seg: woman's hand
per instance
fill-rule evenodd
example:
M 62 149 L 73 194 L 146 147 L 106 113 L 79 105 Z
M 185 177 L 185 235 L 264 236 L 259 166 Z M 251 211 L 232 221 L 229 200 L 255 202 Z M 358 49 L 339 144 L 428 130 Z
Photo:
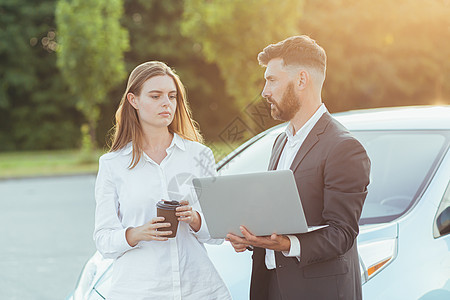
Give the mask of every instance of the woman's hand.
M 129 228 L 126 232 L 126 239 L 129 245 L 133 247 L 137 245 L 141 241 L 152 241 L 150 240 L 159 241 L 166 241 L 169 239 L 165 236 L 172 234 L 172 231 L 157 231 L 158 228 L 170 227 L 171 223 L 161 223 L 166 219 L 163 217 L 156 217 L 152 219 L 152 220 L 141 226 L 133 228 Z
M 179 203 L 183 206 L 178 207 L 176 210 L 176 217 L 177 215 L 179 221 L 184 222 L 190 225 L 190 226 L 196 233 L 199 229 L 200 231 L 201 224 L 201 220 L 200 216 L 197 211 L 193 210 L 188 201 L 182 201 Z

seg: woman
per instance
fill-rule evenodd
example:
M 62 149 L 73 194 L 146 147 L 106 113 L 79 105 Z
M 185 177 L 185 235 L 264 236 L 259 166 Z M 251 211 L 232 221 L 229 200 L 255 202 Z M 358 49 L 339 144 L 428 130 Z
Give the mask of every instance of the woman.
M 94 239 L 98 250 L 104 257 L 115 259 L 114 263 L 111 288 L 108 299 L 112 300 L 125 299 L 231 299 L 229 292 L 207 255 L 203 242 L 221 243 L 221 240 L 211 240 L 193 189 L 188 183 L 193 178 L 215 175 L 214 158 L 211 150 L 200 143 L 202 139 L 191 116 L 184 88 L 178 76 L 164 63 L 153 61 L 141 64 L 134 69 L 129 77 L 127 87 L 116 114 L 116 122 L 111 150 L 100 158 L 95 190 L 96 206 Z M 172 233 L 164 228 L 170 225 L 161 217 L 156 217 L 156 203 L 162 199 L 180 201 L 182 206 L 177 208 L 176 214 L 180 222 L 175 239 L 166 237 Z

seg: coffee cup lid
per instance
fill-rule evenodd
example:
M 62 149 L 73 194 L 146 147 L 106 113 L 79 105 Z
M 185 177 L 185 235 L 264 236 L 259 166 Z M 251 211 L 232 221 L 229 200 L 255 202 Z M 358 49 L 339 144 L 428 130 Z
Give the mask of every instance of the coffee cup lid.
M 162 200 L 157 203 L 157 207 L 161 209 L 174 209 L 182 205 L 177 201 L 174 200 L 170 201 Z

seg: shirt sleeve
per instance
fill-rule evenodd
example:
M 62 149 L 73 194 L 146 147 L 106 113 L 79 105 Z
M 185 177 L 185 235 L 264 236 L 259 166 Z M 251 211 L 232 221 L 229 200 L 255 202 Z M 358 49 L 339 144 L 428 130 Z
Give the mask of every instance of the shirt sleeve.
M 137 247 L 131 247 L 126 240 L 126 230 L 129 228 L 124 228 L 121 223 L 118 215 L 119 207 L 119 203 L 115 185 L 111 177 L 111 172 L 108 165 L 108 161 L 103 158 L 100 158 L 99 165 L 99 169 L 95 185 L 95 198 L 96 202 L 95 221 L 95 227 L 93 237 L 98 251 L 102 254 L 104 258 L 110 258 L 115 259 L 121 256 L 127 251 Z
M 196 200 L 192 205 L 193 209 L 199 213 L 201 220 L 201 225 L 200 230 L 196 232 L 189 227 L 190 231 L 199 241 L 203 243 L 214 244 L 222 244 L 225 239 L 215 239 L 211 238 L 209 231 L 196 194 L 194 193 L 194 199 Z M 214 177 L 218 176 L 215 166 L 215 161 L 213 153 L 211 149 L 206 146 L 200 153 L 198 158 L 196 159 L 200 168 L 200 177 Z
M 292 235 L 287 235 L 288 239 L 289 238 L 291 245 L 291 246 L 289 251 L 282 251 L 283 255 L 287 257 L 296 257 L 300 262 L 300 257 L 301 251 L 300 242 L 298 238 L 296 236 Z

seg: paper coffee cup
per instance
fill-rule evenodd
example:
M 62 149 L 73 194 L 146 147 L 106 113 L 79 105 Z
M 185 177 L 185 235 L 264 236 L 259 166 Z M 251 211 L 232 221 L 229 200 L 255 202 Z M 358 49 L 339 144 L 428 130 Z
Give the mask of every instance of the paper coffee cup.
M 157 216 L 160 217 L 164 217 L 165 219 L 163 222 L 172 224 L 170 225 L 172 226 L 168 227 L 158 228 L 157 231 L 172 231 L 172 234 L 164 237 L 173 238 L 176 236 L 178 225 L 179 222 L 176 215 L 175 215 L 177 206 L 178 207 L 182 205 L 177 201 L 168 201 L 162 200 L 157 203 Z

